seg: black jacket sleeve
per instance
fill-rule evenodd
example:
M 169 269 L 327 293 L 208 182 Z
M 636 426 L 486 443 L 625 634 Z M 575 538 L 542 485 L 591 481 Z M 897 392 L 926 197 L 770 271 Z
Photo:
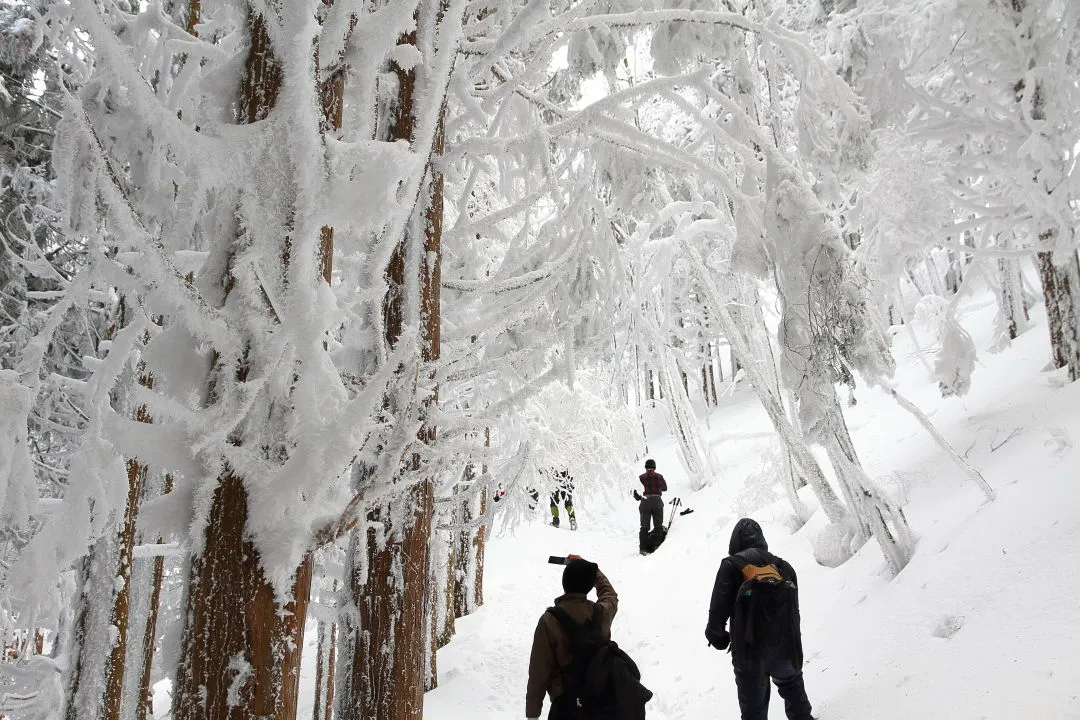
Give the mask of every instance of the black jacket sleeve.
M 793 567 L 785 560 L 777 558 L 777 568 L 780 572 L 782 577 L 798 586 L 798 581 L 796 573 Z
M 707 628 L 708 631 L 715 632 L 723 631 L 734 610 L 738 590 L 742 582 L 742 575 L 739 569 L 726 558 L 721 564 L 716 576 L 711 598 Z
M 795 584 L 796 588 L 795 599 L 795 609 L 797 616 L 801 616 L 798 598 L 798 581 L 796 572 L 792 566 L 784 560 L 777 558 L 777 564 L 778 568 L 783 578 L 790 581 Z

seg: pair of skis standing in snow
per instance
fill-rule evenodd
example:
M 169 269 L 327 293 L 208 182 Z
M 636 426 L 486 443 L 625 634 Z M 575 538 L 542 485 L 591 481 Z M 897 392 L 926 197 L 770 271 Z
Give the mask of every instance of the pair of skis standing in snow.
M 713 588 L 705 634 L 708 645 L 722 652 L 730 647 L 742 720 L 767 720 L 771 678 L 784 702 L 788 720 L 814 720 L 804 686 L 801 668 L 803 659 L 796 575 L 790 564 L 770 553 L 759 523 L 743 517 L 733 529 L 726 558 L 721 562 Z M 618 608 L 618 596 L 610 581 L 596 565 L 574 554 L 563 558 L 552 557 L 548 560 L 565 564 L 562 580 L 564 594 L 541 616 L 534 633 L 526 698 L 526 719 L 540 718 L 545 693 L 552 700 L 548 720 L 643 720 L 652 693 L 640 683 L 641 675 L 634 661 L 611 640 L 611 625 Z M 595 587 L 597 595 L 596 603 L 586 597 Z M 646 511 L 642 509 L 643 530 Z

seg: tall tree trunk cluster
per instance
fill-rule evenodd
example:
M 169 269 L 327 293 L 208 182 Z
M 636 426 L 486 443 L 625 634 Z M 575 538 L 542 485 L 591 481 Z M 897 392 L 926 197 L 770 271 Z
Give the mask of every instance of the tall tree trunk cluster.
M 423 476 L 420 447 L 436 443 L 435 425 L 425 421 L 397 474 L 403 489 L 373 510 L 349 538 L 342 588 L 335 584 L 318 612 L 315 719 L 410 720 L 422 717 L 424 688 L 434 686 L 434 651 L 452 636 L 453 620 L 483 603 L 484 528 L 475 526 L 486 511 L 486 490 L 453 502 L 448 557 L 431 557 L 435 479 Z M 225 463 L 211 495 L 202 541 L 188 563 L 171 715 L 178 720 L 292 720 L 296 717 L 302 648 L 313 577 L 313 553 L 306 554 L 294 572 L 290 592 L 284 597 L 269 581 L 250 529 L 250 497 L 244 472 Z M 155 654 L 162 631 L 161 605 L 166 567 L 164 538 L 148 539 L 162 550 L 136 561 L 140 506 L 147 496 L 170 492 L 172 480 L 148 494 L 148 468 L 141 460 L 128 461 L 128 498 L 116 535 L 101 539 L 78 568 L 79 603 L 68 633 L 71 658 L 65 717 L 75 720 L 151 717 Z M 383 321 L 385 347 L 393 352 L 412 313 L 421 318 L 418 366 L 430 368 L 440 353 L 440 263 L 443 220 L 443 178 L 433 162 L 443 151 L 443 111 L 427 148 L 416 127 L 432 98 L 417 86 L 421 68 L 393 66 L 398 88 L 384 141 L 413 144 L 415 152 L 429 158 L 419 198 L 387 266 Z M 263 122 L 272 114 L 286 83 L 267 17 L 253 9 L 249 19 L 250 45 L 235 104 L 240 125 Z M 342 127 L 346 71 L 340 66 L 318 82 L 326 134 Z M 403 364 L 386 400 L 387 407 L 409 404 L 412 365 Z M 322 227 L 318 268 L 325 284 L 333 279 L 333 227 Z M 258 371 L 255 357 L 233 368 L 213 368 L 206 377 L 212 402 L 216 373 L 231 372 L 241 384 Z M 420 32 L 430 32 L 438 23 L 419 14 L 446 10 L 437 3 L 422 3 L 416 19 Z M 435 642 L 428 642 L 436 598 L 444 602 L 442 631 Z M 198 25 L 199 0 L 189 0 L 189 32 Z M 281 237 L 280 259 L 287 266 L 292 248 L 290 237 Z M 420 398 L 423 417 L 438 399 L 434 391 Z M 226 299 L 234 287 L 231 262 L 224 281 Z M 145 406 L 134 412 L 136 422 L 151 422 Z M 416 46 L 417 29 L 399 42 Z M 438 593 L 432 579 L 440 574 L 447 579 Z M 153 377 L 145 375 L 138 380 L 150 389 Z
M 1035 233 L 1041 250 L 1036 254 L 1036 264 L 1044 295 L 1053 364 L 1058 368 L 1067 367 L 1070 382 L 1080 379 L 1080 264 L 1076 244 L 1076 228 L 1072 226 L 1062 227 L 1053 214 L 1048 217 L 1035 217 Z M 1047 106 L 1051 100 L 1043 83 L 1036 75 L 1035 79 L 1019 78 L 1015 83 L 1017 112 L 1023 117 L 1030 113 L 1034 133 L 1051 134 L 1056 132 L 1053 121 L 1048 123 Z M 1009 4 L 990 2 L 995 11 L 1011 13 L 1021 37 L 1026 40 L 1033 53 L 1038 53 L 1039 43 L 1034 42 L 1035 22 L 1029 9 L 1029 0 L 1011 0 Z M 1056 166 L 1040 169 L 1031 180 L 1038 190 L 1050 195 L 1062 195 L 1057 186 L 1067 174 L 1065 153 L 1054 162 Z M 1070 198 L 1057 201 L 1063 217 L 1071 217 Z M 1045 62 L 1046 58 L 1030 57 L 1029 68 Z

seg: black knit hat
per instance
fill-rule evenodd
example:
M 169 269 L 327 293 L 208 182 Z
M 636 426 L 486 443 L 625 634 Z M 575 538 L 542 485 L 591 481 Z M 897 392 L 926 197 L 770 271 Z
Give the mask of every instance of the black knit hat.
M 573 559 L 566 564 L 563 572 L 562 581 L 564 592 L 587 594 L 595 585 L 598 565 L 582 559 Z
M 656 464 L 655 460 L 651 459 L 647 459 L 644 465 L 646 469 L 654 469 L 656 468 Z

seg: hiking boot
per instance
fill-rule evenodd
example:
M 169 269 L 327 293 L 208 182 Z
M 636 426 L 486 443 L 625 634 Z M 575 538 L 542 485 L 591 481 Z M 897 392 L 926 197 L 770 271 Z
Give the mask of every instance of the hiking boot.
M 577 525 L 576 518 L 572 516 L 570 519 L 570 529 L 573 530 L 577 530 Z
M 552 527 L 559 528 L 560 526 L 560 521 L 558 517 L 553 517 L 551 523 Z

